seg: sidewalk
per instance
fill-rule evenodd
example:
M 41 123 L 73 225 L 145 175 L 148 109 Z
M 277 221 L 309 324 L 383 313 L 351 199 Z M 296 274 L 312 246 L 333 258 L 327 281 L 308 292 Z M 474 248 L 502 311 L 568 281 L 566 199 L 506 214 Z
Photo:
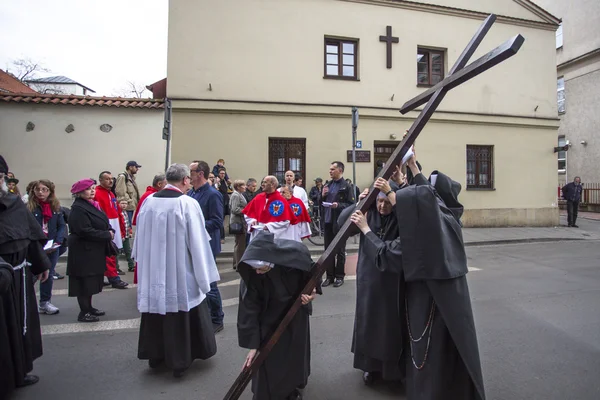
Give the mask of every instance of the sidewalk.
M 580 212 L 579 218 L 587 220 L 585 225 L 591 224 L 598 225 L 597 229 L 586 229 L 586 225 L 579 229 L 564 226 L 532 228 L 527 227 L 505 228 L 463 228 L 463 235 L 465 246 L 470 246 L 496 244 L 542 242 L 572 240 L 596 240 L 600 239 L 600 225 L 595 221 L 600 221 L 600 214 Z M 222 249 L 221 254 L 216 258 L 221 262 L 232 261 L 233 254 L 234 240 L 233 236 L 228 236 L 224 244 L 221 245 Z M 358 237 L 352 237 L 347 240 L 346 251 L 349 254 L 353 254 L 358 252 Z M 314 258 L 321 255 L 324 251 L 323 246 L 318 246 L 314 245 L 305 239 L 304 241 Z M 61 261 L 66 262 L 66 253 L 61 256 Z M 561 223 L 566 223 L 566 219 L 561 214 Z

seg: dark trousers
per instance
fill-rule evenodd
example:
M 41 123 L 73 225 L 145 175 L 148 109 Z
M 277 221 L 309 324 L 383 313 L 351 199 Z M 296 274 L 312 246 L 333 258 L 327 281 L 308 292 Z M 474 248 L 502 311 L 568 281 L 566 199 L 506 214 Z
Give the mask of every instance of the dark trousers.
M 132 249 L 131 248 L 131 242 L 132 238 L 127 238 L 129 239 L 123 239 L 123 251 L 126 257 L 129 271 L 133 271 L 135 267 L 135 263 L 131 256 Z
M 220 325 L 223 323 L 224 314 L 223 312 L 221 295 L 216 282 L 212 282 L 210 285 L 211 290 L 207 293 L 206 297 L 210 312 L 212 321 L 213 324 Z
M 327 266 L 327 279 L 332 280 L 335 278 L 343 279 L 345 276 L 345 266 L 346 254 L 345 256 L 346 243 L 344 242 L 343 244 L 335 255 L 332 263 Z M 326 250 L 333 240 L 335 236 L 333 223 L 324 223 L 324 244 Z
M 568 225 L 571 226 L 576 224 L 576 220 L 578 215 L 578 212 L 579 202 L 569 201 L 568 199 L 567 203 L 568 221 Z
M 51 268 L 49 272 L 49 278 L 44 282 L 40 282 L 40 303 L 50 302 L 52 295 L 52 291 L 54 279 L 55 268 L 59 258 L 59 253 L 58 249 L 47 255 L 51 263 Z

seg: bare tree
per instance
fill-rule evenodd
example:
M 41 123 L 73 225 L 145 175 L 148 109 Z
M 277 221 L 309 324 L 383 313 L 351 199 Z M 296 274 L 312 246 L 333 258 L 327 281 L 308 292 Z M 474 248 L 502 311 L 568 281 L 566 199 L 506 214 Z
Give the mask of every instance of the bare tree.
M 131 81 L 127 81 L 125 87 L 119 90 L 115 94 L 115 96 L 129 98 L 149 98 L 150 96 L 145 92 L 149 92 L 144 85 L 137 82 Z
M 50 70 L 44 66 L 39 62 L 34 61 L 29 58 L 22 59 L 12 60 L 12 68 L 7 68 L 7 72 L 9 72 L 23 83 L 26 80 L 34 79 L 37 75 L 37 73 L 44 72 L 50 72 Z

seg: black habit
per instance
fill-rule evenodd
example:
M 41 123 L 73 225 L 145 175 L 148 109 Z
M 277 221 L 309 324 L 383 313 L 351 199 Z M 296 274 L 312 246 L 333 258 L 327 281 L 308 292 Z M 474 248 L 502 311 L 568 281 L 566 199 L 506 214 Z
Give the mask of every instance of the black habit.
M 431 179 L 437 178 L 433 187 L 421 174 L 415 176 L 415 185 L 396 192 L 396 211 L 400 237 L 392 242 L 384 242 L 371 231 L 365 236 L 365 249 L 375 256 L 376 267 L 383 271 L 394 271 L 403 276 L 405 283 L 405 297 L 399 299 L 400 307 L 404 308 L 405 328 L 408 334 L 404 338 L 406 357 L 406 397 L 411 400 L 454 400 L 485 399 L 482 374 L 475 328 L 466 276 L 467 266 L 461 227 L 459 219 L 462 214 L 462 207 L 457 199 L 461 186 L 443 174 L 435 171 Z
M 69 230 L 70 234 L 68 238 L 67 274 L 69 278 L 68 287 L 70 297 L 85 296 L 91 296 L 102 291 L 104 274 L 106 267 L 106 256 L 111 255 L 111 227 L 105 213 L 97 208 L 88 201 L 80 198 L 76 198 L 71 208 L 69 219 Z
M 259 349 L 261 345 L 274 332 L 282 318 L 293 304 L 310 278 L 310 272 L 313 265 L 309 250 L 301 243 L 292 240 L 274 239 L 271 233 L 261 232 L 248 246 L 238 266 L 242 281 L 240 285 L 240 303 L 238 311 L 238 337 L 240 346 L 249 349 Z M 305 388 L 310 374 L 310 332 L 309 317 L 313 311 L 310 303 L 298 311 L 260 368 L 253 376 L 252 388 L 256 400 L 284 400 L 297 389 Z M 266 274 L 257 274 L 255 270 L 245 262 L 250 260 L 259 260 L 273 263 L 274 267 Z
M 361 233 L 356 274 L 356 306 L 354 327 L 352 343 L 352 351 L 354 355 L 354 367 L 363 371 L 380 373 L 381 378 L 388 380 L 400 380 L 404 378 L 403 367 L 400 363 L 402 352 L 402 330 L 404 309 L 399 309 L 399 303 L 393 300 L 404 296 L 403 289 L 403 280 L 401 274 L 390 271 L 382 271 L 376 268 L 375 261 L 377 254 L 372 252 L 373 246 L 365 246 L 365 237 Z M 398 225 L 394 209 L 390 214 L 383 216 L 377 211 L 377 202 L 367 211 L 367 222 L 369 227 L 381 241 L 392 241 L 398 237 Z M 343 211 L 338 221 L 340 226 L 346 221 L 355 210 L 354 206 Z
M 21 386 L 25 377 L 33 368 L 33 361 L 42 355 L 42 340 L 37 301 L 32 277 L 50 269 L 51 264 L 43 248 L 47 240 L 40 226 L 18 196 L 9 194 L 0 196 L 0 261 L 1 266 L 0 286 L 0 398 L 17 386 Z M 30 265 L 23 264 L 26 260 Z
M 151 313 L 142 313 L 140 327 L 138 345 L 138 359 L 163 361 L 169 369 L 182 371 L 187 370 L 196 359 L 206 360 L 215 355 L 217 351 L 216 339 L 208 305 L 206 297 L 199 305 L 187 311 L 169 312 L 164 315 Z M 177 198 L 185 194 L 174 190 L 163 190 L 154 194 L 155 198 Z

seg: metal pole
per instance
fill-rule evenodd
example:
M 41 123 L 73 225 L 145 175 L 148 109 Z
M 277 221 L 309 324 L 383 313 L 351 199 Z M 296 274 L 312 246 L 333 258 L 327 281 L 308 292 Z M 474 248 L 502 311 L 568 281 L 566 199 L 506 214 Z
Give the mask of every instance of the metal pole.
M 352 110 L 352 159 L 353 167 L 352 190 L 352 195 L 355 197 L 354 200 L 356 204 L 358 202 L 358 198 L 356 198 L 356 145 L 357 133 L 358 119 L 359 115 L 357 107 L 353 107 Z
M 172 103 L 170 99 L 166 98 L 165 101 L 165 117 L 163 131 L 163 139 L 166 139 L 167 143 L 166 144 L 165 167 L 165 172 L 171 164 L 171 150 L 172 128 Z

